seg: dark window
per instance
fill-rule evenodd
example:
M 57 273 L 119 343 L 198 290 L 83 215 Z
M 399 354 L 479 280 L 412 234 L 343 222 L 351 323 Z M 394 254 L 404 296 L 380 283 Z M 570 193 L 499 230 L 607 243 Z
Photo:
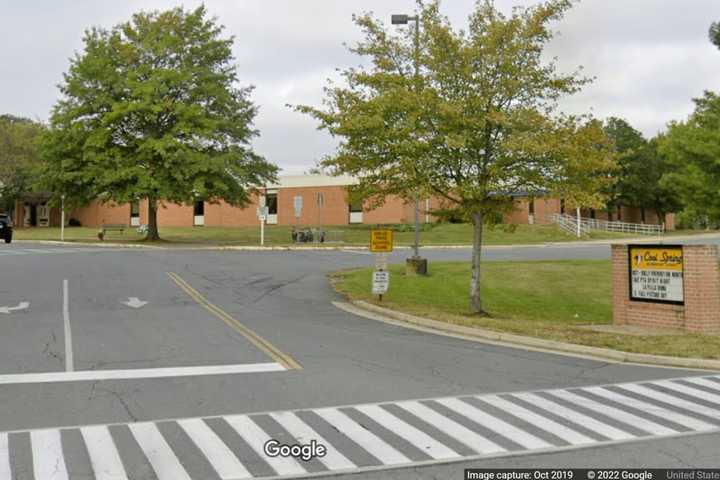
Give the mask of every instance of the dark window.
M 530 215 L 534 215 L 535 213 L 535 206 L 534 199 L 531 199 L 529 202 L 529 213 Z
M 641 223 L 645 223 L 646 219 L 646 215 L 645 208 L 641 208 Z
M 590 211 L 590 215 L 592 219 L 595 219 L 596 217 L 596 213 L 595 209 L 591 209 Z
M 268 208 L 268 214 L 271 215 L 276 215 L 277 213 L 278 201 L 277 197 L 277 193 L 270 193 L 266 195 L 266 205 Z
M 193 207 L 194 212 L 194 216 L 204 216 L 204 201 L 196 201 L 194 204 L 194 209 Z
M 140 206 L 139 201 L 133 201 L 135 202 L 131 202 L 131 218 L 136 218 L 140 216 Z
M 560 202 L 560 213 L 563 214 L 565 213 L 565 199 L 561 199 Z

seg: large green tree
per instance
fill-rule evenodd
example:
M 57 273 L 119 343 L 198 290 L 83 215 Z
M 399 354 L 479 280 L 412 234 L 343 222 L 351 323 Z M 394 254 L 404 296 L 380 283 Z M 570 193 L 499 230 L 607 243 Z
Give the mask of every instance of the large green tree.
M 534 195 L 557 195 L 584 206 L 602 207 L 604 195 L 599 191 L 610 179 L 608 172 L 613 166 L 612 152 L 601 123 L 586 117 L 561 115 L 556 109 L 559 98 L 576 92 L 588 81 L 576 73 L 560 74 L 552 62 L 544 62 L 543 49 L 553 35 L 549 25 L 560 19 L 573 3 L 568 0 L 551 0 L 504 16 L 490 0 L 479 1 L 470 16 L 468 30 L 455 30 L 440 12 L 438 1 L 416 3 L 421 24 L 418 59 L 419 73 L 415 74 L 415 39 L 412 27 L 393 33 L 381 21 L 367 14 L 354 18 L 365 38 L 351 50 L 367 59 L 366 66 L 346 69 L 343 83 L 327 86 L 324 107 L 301 106 L 296 109 L 316 117 L 322 127 L 340 140 L 337 152 L 323 163 L 338 172 L 357 176 L 360 180 L 359 191 L 379 204 L 389 194 L 411 199 L 418 193 L 443 198 L 446 207 L 474 224 L 470 308 L 473 313 L 484 313 L 480 294 L 482 226 L 513 209 L 513 193 L 522 192 Z
M 710 92 L 705 92 L 704 96 L 695 100 L 695 110 L 686 121 L 670 123 L 667 133 L 660 140 L 660 152 L 665 155 L 674 169 L 663 177 L 663 184 L 677 193 L 682 203 L 692 213 L 707 217 L 711 223 L 720 223 L 720 95 Z
M 251 87 L 239 87 L 231 50 L 233 39 L 222 37 L 223 28 L 207 16 L 204 6 L 191 11 L 178 8 L 166 11 L 137 13 L 127 22 L 108 30 L 96 27 L 85 32 L 83 52 L 75 56 L 61 86 L 62 97 L 53 110 L 49 128 L 43 140 L 43 152 L 47 161 L 44 180 L 51 189 L 81 202 L 96 198 L 120 203 L 148 198 L 149 202 L 148 240 L 158 240 L 157 213 L 160 202 L 188 203 L 195 200 L 214 201 L 222 199 L 234 205 L 246 205 L 253 185 L 261 185 L 274 178 L 277 169 L 253 151 L 249 142 L 258 133 L 251 126 L 257 110 L 250 99 Z
M 671 189 L 661 182 L 662 177 L 671 170 L 671 165 L 667 160 L 658 150 L 658 139 L 653 139 L 648 142 L 642 134 L 623 119 L 612 117 L 605 122 L 605 132 L 612 139 L 618 167 L 614 174 L 615 180 L 608 188 L 607 210 L 609 214 L 621 205 L 636 207 L 645 210 L 653 210 L 656 214 L 659 223 L 664 222 L 665 214 L 676 210 L 680 207 L 677 197 Z
M 40 157 L 38 149 L 38 139 L 43 127 L 40 123 L 24 118 L 8 115 L 0 115 L 0 211 L 11 212 L 16 202 L 22 194 L 31 189 L 35 171 L 40 163 Z

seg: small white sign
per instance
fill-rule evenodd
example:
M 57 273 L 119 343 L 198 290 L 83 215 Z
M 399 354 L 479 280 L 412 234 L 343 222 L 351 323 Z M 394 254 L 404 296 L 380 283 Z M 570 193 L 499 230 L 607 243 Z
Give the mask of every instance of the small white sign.
M 386 271 L 374 271 L 373 274 L 372 289 L 372 293 L 376 295 L 380 295 L 384 294 L 388 291 L 390 278 L 390 273 Z
M 384 253 L 378 253 L 376 254 L 375 255 L 375 270 L 379 271 L 383 271 L 387 270 L 388 262 L 388 254 Z

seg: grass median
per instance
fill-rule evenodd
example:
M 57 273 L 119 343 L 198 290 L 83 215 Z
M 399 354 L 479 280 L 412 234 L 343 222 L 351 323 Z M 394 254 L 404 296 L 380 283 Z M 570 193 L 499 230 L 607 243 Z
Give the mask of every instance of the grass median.
M 160 227 L 160 234 L 163 244 L 171 246 L 204 245 L 235 245 L 239 246 L 260 245 L 260 231 L 258 227 Z M 518 225 L 512 231 L 500 226 L 486 230 L 483 241 L 487 245 L 520 245 L 574 241 L 578 239 L 551 225 Z M 437 223 L 425 225 L 421 236 L 422 244 L 427 246 L 438 245 L 472 245 L 472 227 L 468 224 Z M 368 225 L 352 225 L 350 226 L 328 226 L 322 227 L 327 233 L 326 246 L 368 246 L 370 230 L 379 227 Z M 15 238 L 19 240 L 60 240 L 60 228 L 37 228 L 16 228 Z M 269 246 L 285 246 L 291 244 L 291 226 L 269 225 L 265 227 L 265 244 Z M 97 234 L 100 228 L 90 227 L 67 227 L 65 231 L 65 240 L 77 242 L 98 242 Z M 138 234 L 135 228 L 128 228 L 124 233 L 108 232 L 105 241 L 109 243 L 141 243 L 144 237 Z M 413 226 L 401 224 L 383 227 L 395 230 L 395 245 L 411 245 L 414 241 Z M 590 239 L 621 238 L 626 235 L 604 232 L 594 232 Z
M 333 274 L 333 282 L 337 290 L 352 299 L 363 300 L 396 310 L 449 323 L 578 344 L 639 353 L 685 357 L 720 359 L 720 336 L 715 336 L 662 331 L 635 332 L 631 334 L 602 332 L 593 330 L 594 326 L 612 325 L 611 284 L 611 266 L 608 260 L 569 260 L 561 261 L 483 262 L 482 295 L 485 309 L 490 313 L 490 318 L 468 314 L 470 265 L 464 262 L 432 262 L 429 266 L 430 274 L 426 277 L 404 275 L 404 265 L 392 265 L 390 287 L 382 302 L 370 293 L 371 268 L 344 271 Z

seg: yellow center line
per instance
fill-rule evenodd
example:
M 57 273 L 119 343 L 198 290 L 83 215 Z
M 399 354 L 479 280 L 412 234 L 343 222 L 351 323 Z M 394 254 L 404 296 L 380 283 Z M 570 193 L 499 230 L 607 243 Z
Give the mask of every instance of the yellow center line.
M 170 272 L 166 273 L 173 281 L 195 301 L 211 313 L 219 318 L 231 328 L 242 334 L 254 345 L 288 370 L 299 370 L 303 367 L 289 355 L 284 353 L 272 344 L 242 324 L 220 308 L 210 302 L 176 273 Z

